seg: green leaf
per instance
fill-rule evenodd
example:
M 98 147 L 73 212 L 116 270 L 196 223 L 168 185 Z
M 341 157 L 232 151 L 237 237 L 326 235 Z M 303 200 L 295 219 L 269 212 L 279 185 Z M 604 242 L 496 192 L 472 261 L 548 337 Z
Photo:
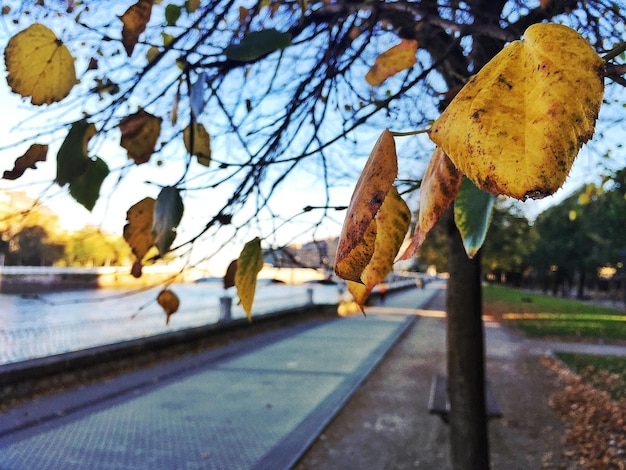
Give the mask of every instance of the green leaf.
M 249 320 L 251 320 L 251 311 L 255 293 L 257 276 L 263 265 L 263 259 L 260 238 L 257 237 L 245 244 L 238 259 L 235 277 L 235 284 L 240 301 Z
M 462 237 L 464 246 L 467 253 L 470 258 L 474 257 L 484 242 L 491 219 L 492 211 L 495 200 L 495 195 L 484 192 L 479 189 L 466 177 L 464 176 L 459 193 L 454 204 L 454 213 L 456 225 Z
M 168 4 L 165 9 L 165 18 L 168 26 L 174 26 L 181 15 L 182 11 L 182 7 L 177 5 L 172 4 Z
M 159 194 L 156 200 L 154 210 L 154 217 L 152 229 L 152 233 L 155 238 L 154 244 L 157 248 L 162 257 L 170 248 L 176 236 L 176 228 L 180 222 L 183 214 L 184 208 L 183 202 L 178 189 L 173 187 L 164 187 Z
M 163 42 L 163 46 L 167 47 L 173 40 L 174 38 L 172 35 L 164 32 L 162 32 L 161 35 Z
M 260 31 L 251 32 L 245 35 L 239 44 L 229 46 L 224 49 L 224 53 L 229 60 L 245 62 L 249 62 L 253 61 L 279 49 L 283 49 L 291 45 L 291 33 L 282 33 L 273 28 Z
M 82 120 L 72 124 L 67 136 L 59 149 L 57 156 L 57 175 L 55 181 L 60 187 L 75 180 L 88 170 L 89 165 L 91 161 L 87 154 L 87 145 L 89 140 L 96 132 L 94 124 Z
M 106 163 L 97 156 L 95 160 L 89 160 L 86 171 L 80 176 L 70 183 L 69 188 L 71 196 L 88 210 L 92 210 L 99 197 L 101 185 L 104 180 L 109 173 L 109 169 Z

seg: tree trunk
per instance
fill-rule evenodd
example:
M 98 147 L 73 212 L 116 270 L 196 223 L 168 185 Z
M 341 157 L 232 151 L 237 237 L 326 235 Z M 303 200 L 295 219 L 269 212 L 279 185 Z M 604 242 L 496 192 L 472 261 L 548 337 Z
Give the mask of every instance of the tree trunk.
M 582 269 L 581 267 L 579 274 L 578 283 L 577 295 L 577 299 L 581 300 L 584 299 L 584 292 L 586 280 L 586 272 L 583 267 Z
M 454 470 L 484 470 L 489 468 L 489 453 L 486 406 L 485 401 L 485 362 L 484 339 L 482 319 L 482 298 L 479 254 L 473 259 L 468 259 L 450 210 L 448 210 L 448 267 L 450 276 L 447 291 L 447 343 L 448 391 L 451 409 L 449 416 L 452 466 Z

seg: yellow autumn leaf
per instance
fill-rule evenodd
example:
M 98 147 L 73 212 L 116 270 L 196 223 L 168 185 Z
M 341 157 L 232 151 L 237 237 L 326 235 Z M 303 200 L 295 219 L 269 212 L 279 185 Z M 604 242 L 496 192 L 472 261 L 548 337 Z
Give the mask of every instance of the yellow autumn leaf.
M 191 13 L 195 12 L 200 6 L 200 0 L 188 0 L 185 4 L 188 12 Z
M 397 159 L 394 139 L 389 130 L 385 130 L 378 139 L 370 155 L 353 193 L 341 234 L 337 250 L 335 269 L 336 274 L 346 280 L 361 282 L 360 278 L 361 274 L 369 262 L 374 252 L 375 234 L 375 217 L 387 195 L 397 175 Z
M 351 281 L 347 281 L 347 288 L 353 298 L 356 305 L 361 312 L 364 313 L 364 307 L 367 300 L 371 292 L 371 290 L 363 284 L 359 282 Z M 353 311 L 349 313 L 354 313 Z
M 246 243 L 239 256 L 235 276 L 235 284 L 241 304 L 249 320 L 251 320 L 251 311 L 256 289 L 257 276 L 263 265 L 263 258 L 260 238 L 257 237 Z
M 142 260 L 150 248 L 154 245 L 155 237 L 152 233 L 152 229 L 154 217 L 155 198 L 146 197 L 129 208 L 127 212 L 127 223 L 123 230 L 123 237 L 130 247 L 138 262 Z
M 68 49 L 52 30 L 41 24 L 36 23 L 18 33 L 9 40 L 4 53 L 7 72 L 7 82 L 12 91 L 24 97 L 31 97 L 31 103 L 35 105 L 50 104 L 64 99 L 70 92 L 74 85 L 78 83 L 75 70 L 74 59 Z
M 400 258 L 404 260 L 412 258 L 424 241 L 427 235 L 437 222 L 450 204 L 458 195 L 462 181 L 462 175 L 456 168 L 454 164 L 440 148 L 436 148 L 432 155 L 421 183 L 418 222 L 411 242 Z
M 122 35 L 122 42 L 129 58 L 132 55 L 134 48 L 138 41 L 139 37 L 145 30 L 147 24 L 150 19 L 154 0 L 139 0 L 137 3 L 129 7 L 126 11 L 120 18 L 123 24 Z
M 361 237 L 350 251 L 345 254 L 338 250 L 335 265 L 335 273 L 344 280 L 362 283 L 361 276 L 363 272 L 373 257 L 376 245 L 376 240 L 377 228 L 376 221 L 374 216 L 365 230 L 361 233 Z M 338 246 L 344 245 L 347 240 L 342 233 Z M 348 217 L 346 217 L 346 222 L 348 221 Z
M 515 41 L 506 47 L 466 84 L 431 128 L 429 134 L 432 140 L 446 152 L 458 168 L 480 188 L 487 192 L 507 195 L 518 199 L 539 198 L 552 194 L 563 184 L 581 146 L 592 137 L 603 94 L 604 62 L 582 37 L 569 27 L 555 24 L 537 24 L 527 28 L 522 41 Z
M 134 160 L 137 165 L 148 162 L 155 148 L 156 143 L 160 134 L 162 119 L 152 115 L 141 109 L 140 111 L 123 119 L 120 123 L 121 139 L 120 145 L 127 150 L 128 158 Z
M 375 286 L 381 283 L 391 271 L 395 259 L 408 230 L 411 219 L 411 211 L 399 194 L 397 188 L 392 186 L 375 218 L 375 247 L 372 257 L 360 276 L 361 284 L 348 282 L 349 290 L 362 310 L 366 301 Z
M 153 62 L 159 55 L 161 52 L 159 48 L 155 46 L 151 46 L 146 53 L 146 58 L 148 62 L 149 63 Z
M 158 304 L 162 307 L 166 314 L 166 325 L 170 324 L 169 323 L 170 316 L 178 311 L 180 303 L 178 296 L 172 291 L 168 289 L 164 289 L 158 294 L 157 299 Z
M 202 124 L 196 122 L 193 126 L 194 131 L 193 134 L 193 148 L 192 150 L 191 138 L 192 130 L 191 124 L 186 127 L 183 132 L 183 138 L 185 147 L 189 153 L 197 157 L 198 163 L 204 166 L 209 166 L 211 159 L 211 146 L 210 135 Z
M 379 86 L 388 78 L 403 70 L 413 67 L 416 63 L 416 55 L 418 44 L 416 40 L 402 39 L 400 44 L 394 46 L 377 57 L 374 64 L 367 73 L 365 78 L 368 84 L 372 86 Z

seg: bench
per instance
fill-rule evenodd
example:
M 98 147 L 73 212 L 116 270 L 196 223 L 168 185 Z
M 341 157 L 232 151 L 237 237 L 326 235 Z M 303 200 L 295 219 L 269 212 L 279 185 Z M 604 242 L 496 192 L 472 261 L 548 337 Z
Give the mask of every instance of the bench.
M 428 408 L 430 414 L 436 414 L 447 424 L 450 410 L 450 406 L 447 389 L 447 377 L 440 375 L 434 375 L 432 379 Z M 485 385 L 485 393 L 487 413 L 487 418 L 498 418 L 502 417 L 502 412 L 496 399 L 488 380 Z

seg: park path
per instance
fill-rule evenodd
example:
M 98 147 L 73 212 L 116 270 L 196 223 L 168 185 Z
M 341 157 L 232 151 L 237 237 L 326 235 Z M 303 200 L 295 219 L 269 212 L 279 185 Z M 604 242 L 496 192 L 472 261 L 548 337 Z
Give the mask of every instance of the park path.
M 446 373 L 446 354 L 445 284 L 441 291 L 419 312 L 420 318 L 387 355 L 298 463 L 296 470 L 391 469 L 443 469 L 450 469 L 448 427 L 437 417 L 428 413 L 428 400 L 432 376 Z M 529 339 L 499 323 L 487 320 L 485 324 L 487 375 L 504 417 L 489 421 L 491 468 L 508 470 L 555 469 L 579 470 L 579 466 L 563 457 L 561 441 L 565 428 L 559 416 L 549 405 L 550 395 L 559 389 L 556 372 L 542 365 L 542 359 L 553 351 L 568 350 L 591 353 L 626 354 L 626 347 L 549 341 Z M 381 305 L 371 308 L 372 313 L 381 310 Z
M 355 315 L 347 318 L 315 319 L 268 331 L 193 355 L 175 359 L 103 382 L 32 401 L 3 415 L 0 421 L 0 466 L 3 470 L 58 469 L 146 469 L 159 468 L 246 469 L 253 468 L 273 470 L 290 468 L 416 318 L 403 312 L 390 312 L 385 314 Z M 437 287 L 413 290 L 409 298 L 414 311 L 438 292 Z

